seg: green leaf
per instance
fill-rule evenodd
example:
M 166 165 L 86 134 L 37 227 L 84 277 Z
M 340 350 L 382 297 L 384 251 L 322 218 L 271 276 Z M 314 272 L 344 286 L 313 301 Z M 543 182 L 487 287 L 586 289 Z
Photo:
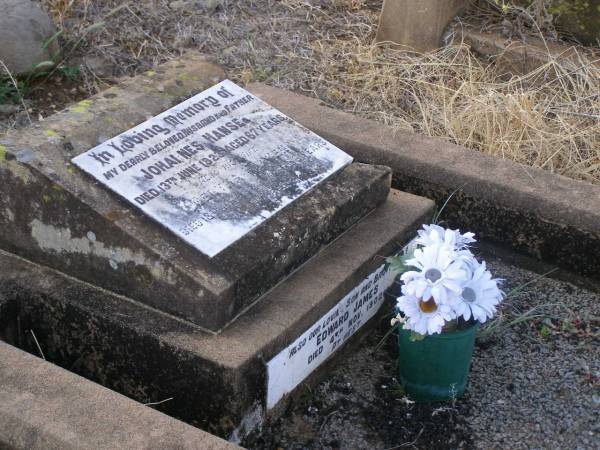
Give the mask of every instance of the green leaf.
M 399 256 L 391 256 L 386 258 L 386 262 L 389 264 L 390 268 L 391 271 L 399 274 L 403 273 L 407 271 L 407 267 L 404 262 L 403 257 Z
M 400 384 L 398 384 L 392 391 L 393 394 L 398 397 L 402 397 L 406 395 L 406 390 L 404 386 Z
M 538 281 L 547 277 L 558 270 L 558 268 L 553 268 L 553 269 L 543 274 L 537 276 L 533 279 L 529 281 L 518 286 L 512 290 L 506 295 L 504 300 L 508 299 L 512 297 L 521 291 L 526 287 L 537 282 Z
M 572 333 L 578 332 L 577 331 L 577 330 L 570 320 L 566 319 L 562 322 L 561 327 L 561 331 Z
M 411 342 L 417 342 L 422 340 L 425 339 L 426 336 L 418 333 L 414 331 L 411 331 L 410 338 L 409 338 Z
M 545 338 L 551 335 L 551 329 L 547 325 L 543 325 L 540 330 L 539 332 L 541 336 Z
M 438 224 L 439 219 L 441 215 L 452 198 L 468 184 L 466 183 L 461 186 L 453 191 L 447 198 L 440 209 L 435 212 L 431 222 L 434 224 Z
M 58 37 L 62 35 L 64 30 L 61 29 L 55 33 L 48 39 L 43 43 L 42 48 L 44 50 L 46 50 L 52 42 L 56 40 Z

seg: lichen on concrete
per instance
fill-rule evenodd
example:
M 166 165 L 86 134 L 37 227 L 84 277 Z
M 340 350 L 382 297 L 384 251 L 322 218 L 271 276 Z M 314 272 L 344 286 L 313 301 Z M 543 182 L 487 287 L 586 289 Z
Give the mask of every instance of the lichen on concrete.
M 45 251 L 70 254 L 76 253 L 90 255 L 105 259 L 113 269 L 117 270 L 120 264 L 132 264 L 145 267 L 150 271 L 155 278 L 159 278 L 171 284 L 175 284 L 176 280 L 171 269 L 164 267 L 159 263 L 150 261 L 141 253 L 133 251 L 129 248 L 108 246 L 97 240 L 93 231 L 89 230 L 85 237 L 73 237 L 70 229 L 46 224 L 35 218 L 30 224 L 32 237 L 39 247 Z M 68 258 L 67 254 L 61 257 Z
M 79 102 L 74 106 L 70 108 L 71 111 L 79 113 L 84 113 L 88 111 L 90 107 L 94 102 L 92 100 L 88 99 L 87 100 L 83 100 Z

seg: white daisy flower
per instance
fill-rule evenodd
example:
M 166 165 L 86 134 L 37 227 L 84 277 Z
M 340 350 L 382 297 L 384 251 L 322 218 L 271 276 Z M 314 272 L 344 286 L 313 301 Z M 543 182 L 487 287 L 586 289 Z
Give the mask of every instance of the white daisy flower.
M 407 265 L 415 268 L 416 270 L 407 271 L 400 277 L 406 287 L 408 294 L 427 299 L 432 298 L 439 305 L 452 303 L 457 295 L 461 293 L 463 284 L 469 275 L 464 263 L 455 252 L 443 245 L 432 244 L 426 247 L 415 250 L 413 258 L 406 261 Z
M 463 284 L 461 293 L 457 297 L 457 301 L 453 306 L 457 316 L 462 316 L 464 320 L 468 320 L 472 317 L 476 320 L 482 323 L 493 317 L 496 312 L 496 307 L 502 300 L 504 295 L 498 287 L 498 280 L 492 278 L 492 274 L 487 270 L 485 262 L 479 263 L 474 258 L 473 262 L 472 271 L 467 279 Z
M 423 225 L 422 229 L 418 231 L 417 243 L 424 246 L 437 245 L 444 245 L 453 250 L 461 251 L 468 248 L 469 244 L 475 242 L 474 233 L 466 232 L 468 233 L 461 234 L 459 230 L 453 230 L 447 229 L 435 224 Z
M 439 305 L 431 298 L 425 301 L 409 293 L 403 287 L 403 295 L 397 299 L 397 306 L 400 311 L 405 314 L 406 318 L 403 328 L 410 330 L 423 335 L 441 333 L 443 327 L 446 322 L 453 319 L 453 313 L 452 308 L 447 305 Z

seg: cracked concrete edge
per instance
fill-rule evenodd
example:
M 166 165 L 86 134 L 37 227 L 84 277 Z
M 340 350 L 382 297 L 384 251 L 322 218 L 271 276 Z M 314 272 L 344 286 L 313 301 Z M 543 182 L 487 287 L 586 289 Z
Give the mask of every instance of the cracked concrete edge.
M 387 126 L 324 106 L 318 100 L 254 82 L 248 88 L 251 92 L 349 153 L 359 162 L 386 165 L 393 169 L 393 188 L 402 190 L 433 199 L 441 204 L 453 191 L 459 190 L 446 207 L 443 217 L 449 224 L 478 233 L 479 237 L 590 277 L 600 277 L 600 187 L 470 150 L 441 140 L 403 132 L 396 132 Z
M 135 448 L 142 449 L 207 449 L 220 450 L 240 448 L 217 437 L 188 425 L 56 366 L 33 356 L 7 344 L 0 342 L 0 437 L 0 447 L 50 450 Z

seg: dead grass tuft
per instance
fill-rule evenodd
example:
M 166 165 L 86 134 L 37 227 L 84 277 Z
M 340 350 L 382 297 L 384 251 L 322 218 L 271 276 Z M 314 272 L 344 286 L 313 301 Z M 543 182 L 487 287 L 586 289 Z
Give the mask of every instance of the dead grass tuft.
M 63 28 L 65 20 L 74 16 L 77 11 L 84 11 L 85 16 L 90 5 L 91 0 L 40 0 L 42 4 L 57 24 Z
M 484 64 L 464 45 L 451 46 L 430 54 L 417 54 L 366 44 L 362 38 L 341 40 L 320 40 L 315 42 L 306 63 L 312 67 L 309 84 L 316 87 L 316 94 L 333 105 L 366 117 L 382 121 L 397 128 L 444 139 L 472 149 L 575 178 L 600 184 L 600 67 L 581 54 L 575 59 L 551 59 L 546 65 L 524 76 L 507 77 L 492 64 Z

